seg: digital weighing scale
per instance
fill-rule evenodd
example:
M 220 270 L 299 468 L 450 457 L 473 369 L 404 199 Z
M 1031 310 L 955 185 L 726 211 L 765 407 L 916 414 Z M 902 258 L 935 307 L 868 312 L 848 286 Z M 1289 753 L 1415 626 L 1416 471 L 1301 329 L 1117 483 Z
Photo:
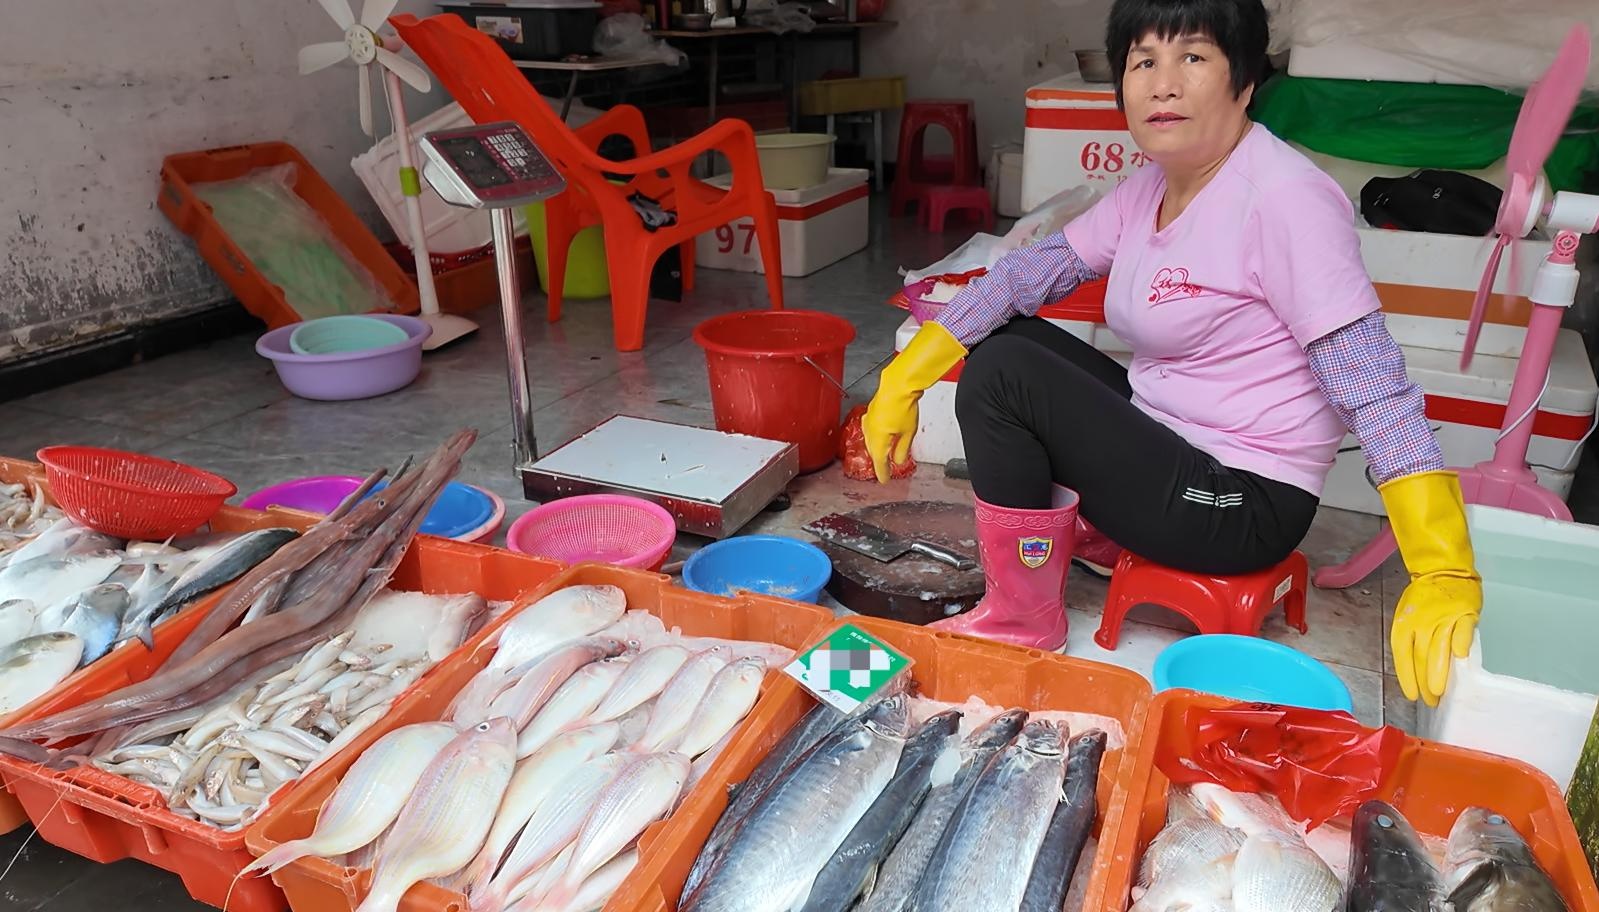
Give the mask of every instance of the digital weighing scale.
M 491 211 L 513 417 L 515 466 L 527 498 L 543 501 L 584 493 L 621 493 L 656 502 L 673 514 L 680 530 L 719 539 L 729 536 L 762 511 L 798 473 L 798 450 L 795 444 L 617 414 L 542 459 L 538 457 L 521 322 L 521 297 L 515 265 L 512 209 L 552 197 L 567 188 L 565 180 L 516 122 L 501 122 L 435 131 L 420 138 L 426 160 L 422 174 L 448 204 Z

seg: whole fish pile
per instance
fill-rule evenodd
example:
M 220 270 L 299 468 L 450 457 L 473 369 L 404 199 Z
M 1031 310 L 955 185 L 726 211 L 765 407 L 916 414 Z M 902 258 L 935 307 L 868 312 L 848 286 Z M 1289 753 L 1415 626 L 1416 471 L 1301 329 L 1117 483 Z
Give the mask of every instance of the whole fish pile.
M 577 586 L 560 589 L 529 606 L 500 629 L 489 661 L 457 694 L 441 720 L 407 725 L 380 738 L 355 761 L 321 809 L 311 835 L 273 848 L 250 869 L 269 872 L 308 855 L 374 869 L 373 886 L 358 912 L 392 912 L 410 887 L 425 880 L 465 894 L 471 911 L 600 909 L 638 861 L 633 845 L 647 827 L 670 814 L 755 705 L 767 670 L 793 654 L 773 644 L 683 637 L 643 611 L 627 612 L 624 593 L 617 586 Z
M 1145 850 L 1133 896 L 1132 912 L 1335 912 L 1563 912 L 1568 908 L 1520 835 L 1504 817 L 1482 808 L 1469 808 L 1458 816 L 1440 857 L 1396 808 L 1380 800 L 1365 801 L 1357 810 L 1347 831 L 1330 822 L 1307 834 L 1268 796 L 1232 792 L 1217 786 L 1204 784 L 1172 789 L 1168 799 L 1168 823 Z
M 473 633 L 488 607 L 479 595 L 429 596 L 413 593 L 382 593 L 364 608 L 351 629 L 309 649 L 304 655 L 284 661 L 210 703 L 151 719 L 114 739 L 118 743 L 98 753 L 93 761 L 99 768 L 160 790 L 172 811 L 232 831 L 247 825 L 279 787 L 300 777 L 379 720 L 402 692 Z M 396 627 L 395 607 L 402 605 L 415 614 L 419 603 L 432 606 L 427 642 L 372 643 L 372 630 Z
M 0 555 L 0 713 L 13 711 L 50 689 L 74 669 L 95 662 L 121 643 L 136 640 L 151 648 L 154 628 L 198 598 L 237 579 L 299 534 L 292 529 L 266 529 L 243 533 L 206 533 L 167 543 L 129 542 L 99 534 L 63 516 L 21 545 Z
M 822 705 L 811 709 L 738 786 L 689 873 L 678 908 L 687 912 L 765 912 L 841 910 L 993 910 L 1060 911 L 1094 820 L 1098 773 L 1106 742 L 1104 731 L 1088 730 L 1071 739 L 1062 726 L 1014 709 L 999 713 L 962 740 L 959 735 L 960 710 L 946 709 L 913 726 L 905 694 L 888 694 L 860 716 L 846 719 Z
M 464 429 L 451 437 L 415 469 L 405 466 L 389 486 L 364 497 L 387 472 L 380 468 L 334 512 L 245 571 L 150 677 L 69 709 L 0 729 L 0 752 L 59 768 L 90 760 L 81 746 L 62 750 L 49 745 L 94 734 L 93 743 L 107 748 L 122 742 L 116 730 L 205 706 L 251 681 L 280 672 L 283 664 L 347 630 L 366 603 L 385 587 L 440 490 L 459 470 L 461 459 L 477 436 Z M 19 572 L 21 551 L 16 551 L 3 574 Z M 222 561 L 221 551 L 209 558 Z

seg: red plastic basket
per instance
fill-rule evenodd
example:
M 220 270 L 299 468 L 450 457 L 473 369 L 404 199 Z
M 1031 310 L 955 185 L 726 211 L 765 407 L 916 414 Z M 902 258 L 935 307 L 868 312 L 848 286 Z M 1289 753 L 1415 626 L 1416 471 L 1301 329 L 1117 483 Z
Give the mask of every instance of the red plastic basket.
M 238 488 L 222 477 L 191 466 L 153 456 L 117 450 L 79 446 L 51 446 L 37 451 L 37 458 L 44 466 L 52 494 L 70 519 L 102 533 L 126 539 L 159 540 L 193 531 L 209 520 Z

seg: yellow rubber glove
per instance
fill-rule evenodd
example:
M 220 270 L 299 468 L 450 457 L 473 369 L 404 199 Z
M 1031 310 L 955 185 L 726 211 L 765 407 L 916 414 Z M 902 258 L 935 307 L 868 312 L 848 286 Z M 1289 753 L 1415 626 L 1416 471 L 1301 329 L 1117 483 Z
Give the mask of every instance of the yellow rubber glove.
M 938 323 L 929 321 L 924 323 L 905 349 L 883 369 L 878 390 L 862 419 L 862 431 L 879 483 L 886 483 L 889 478 L 889 459 L 891 452 L 895 463 L 904 462 L 908 456 L 913 438 L 918 426 L 918 405 L 921 395 L 963 358 L 968 351 L 949 331 Z
M 1482 604 L 1481 578 L 1475 569 L 1458 475 L 1448 471 L 1430 471 L 1397 478 L 1379 487 L 1400 552 L 1412 580 L 1398 601 L 1391 637 L 1396 671 L 1406 697 L 1414 701 L 1419 695 L 1430 706 L 1436 706 L 1447 684 L 1452 656 L 1467 657 Z

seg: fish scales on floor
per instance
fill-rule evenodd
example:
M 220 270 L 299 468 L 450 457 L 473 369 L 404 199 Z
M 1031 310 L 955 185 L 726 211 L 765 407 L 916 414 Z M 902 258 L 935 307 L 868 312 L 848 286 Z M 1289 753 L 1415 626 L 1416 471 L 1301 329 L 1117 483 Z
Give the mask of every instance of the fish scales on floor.
M 388 473 L 380 469 L 332 513 L 302 534 L 272 529 L 224 538 L 205 535 L 182 552 L 194 556 L 160 585 L 149 580 L 186 542 L 129 544 L 115 564 L 142 563 L 130 590 L 143 593 L 135 624 L 158 623 L 164 610 L 232 580 L 233 584 L 149 677 L 80 705 L 0 728 L 0 751 L 62 769 L 86 762 L 157 790 L 172 811 L 230 831 L 246 825 L 277 788 L 303 775 L 381 719 L 396 697 L 488 620 L 488 607 L 479 595 L 441 596 L 388 592 L 385 588 L 428 510 L 476 437 L 474 431 L 457 432 L 414 469 L 408 462 L 386 488 L 366 496 Z M 3 574 L 17 574 L 44 556 L 82 552 L 98 559 L 105 543 L 59 523 L 11 554 Z M 118 648 L 146 648 L 133 642 Z
M 1071 738 L 1065 728 L 1016 708 L 997 713 L 960 738 L 961 710 L 942 710 L 913 727 L 907 704 L 917 699 L 898 692 L 884 697 L 860 716 L 846 719 L 824 705 L 812 708 L 736 788 L 690 871 L 677 907 L 684 912 L 767 912 L 843 910 L 1060 910 L 1093 826 L 1099 771 L 1107 740 L 1104 731 L 1090 730 Z
M 776 644 L 683 636 L 646 611 L 628 611 L 624 590 L 610 585 L 573 585 L 551 592 L 510 619 L 490 640 L 494 653 L 449 702 L 440 719 L 403 725 L 383 736 L 357 757 L 322 806 L 309 835 L 272 848 L 249 871 L 269 873 L 310 855 L 373 872 L 372 886 L 358 912 L 393 912 L 409 890 L 424 882 L 465 895 L 461 907 L 474 912 L 600 909 L 638 863 L 637 841 L 649 826 L 670 816 L 730 740 L 759 700 L 766 674 L 791 660 L 793 652 Z
M 107 536 L 76 523 L 49 502 L 41 485 L 0 485 L 0 715 L 14 711 L 49 691 L 74 670 L 92 664 L 113 650 L 136 641 L 153 649 L 153 629 L 200 598 L 240 578 L 300 534 L 292 529 L 272 528 L 240 533 L 201 533 L 165 542 L 128 541 Z
M 1346 825 L 1335 820 L 1307 832 L 1269 796 L 1231 792 L 1218 786 L 1201 784 L 1169 790 L 1167 824 L 1145 850 L 1132 894 L 1132 912 L 1522 912 L 1565 912 L 1568 908 L 1550 877 L 1538 864 L 1526 842 L 1504 816 L 1477 806 L 1459 814 L 1446 841 L 1422 836 L 1396 806 L 1375 799 L 1362 802 Z

